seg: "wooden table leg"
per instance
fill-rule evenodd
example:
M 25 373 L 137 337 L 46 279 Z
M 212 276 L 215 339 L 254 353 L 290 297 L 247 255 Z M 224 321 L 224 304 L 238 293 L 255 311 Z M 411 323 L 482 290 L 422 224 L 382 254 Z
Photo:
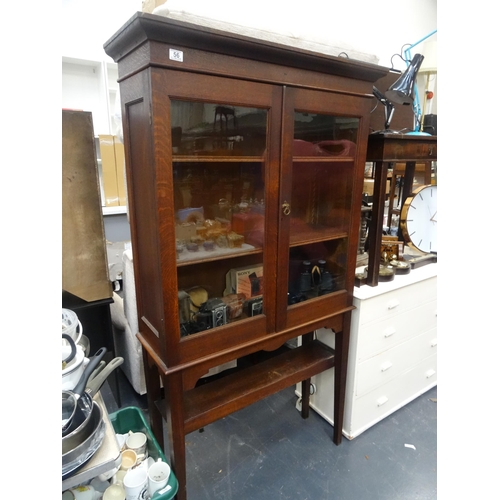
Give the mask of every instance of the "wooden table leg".
M 311 379 L 309 378 L 302 381 L 301 384 L 301 392 L 302 396 L 301 409 L 301 415 L 303 419 L 309 418 L 310 398 L 310 393 Z M 309 332 L 309 333 L 302 335 L 302 345 L 303 345 L 312 341 L 314 336 L 314 332 Z
M 310 378 L 301 382 L 302 403 L 301 404 L 301 415 L 304 420 L 309 417 L 310 394 L 311 379 Z
M 346 388 L 347 366 L 349 343 L 350 334 L 351 312 L 343 314 L 343 330 L 335 334 L 335 364 L 334 371 L 335 375 L 334 386 L 334 432 L 333 439 L 335 444 L 338 445 L 342 442 L 342 433 L 344 413 L 344 408 Z
M 413 185 L 415 173 L 416 165 L 416 161 L 407 161 L 406 164 L 403 185 L 401 202 L 401 206 L 403 205 L 406 199 L 413 191 Z
M 416 166 L 415 160 L 406 162 L 402 193 L 401 200 L 401 206 L 402 208 L 406 200 L 411 194 L 413 191 L 413 185 Z M 403 238 L 404 240 L 400 224 L 398 231 L 398 239 L 403 242 Z
M 369 256 L 368 271 L 366 283 L 371 286 L 377 286 L 378 282 L 380 261 L 380 253 L 383 229 L 383 221 L 385 201 L 385 188 L 387 177 L 388 167 L 388 163 L 384 162 L 375 162 L 375 172 L 374 193 L 372 218 L 369 230 Z

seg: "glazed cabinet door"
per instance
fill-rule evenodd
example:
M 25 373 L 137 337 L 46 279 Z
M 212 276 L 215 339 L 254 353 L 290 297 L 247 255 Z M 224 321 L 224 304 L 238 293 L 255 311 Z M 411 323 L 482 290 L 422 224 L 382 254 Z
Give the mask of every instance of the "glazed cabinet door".
M 361 202 L 359 182 L 363 175 L 364 161 L 358 143 L 366 143 L 366 132 L 362 119 L 364 102 L 356 97 L 338 94 L 287 88 L 285 92 L 284 105 L 280 207 L 280 226 L 277 310 L 278 310 L 278 329 L 288 329 L 308 322 L 312 318 L 322 318 L 340 311 L 350 304 L 351 277 L 354 273 L 355 246 L 359 232 L 359 207 Z
M 164 70 L 152 70 L 153 115 L 166 118 L 155 122 L 155 142 L 166 154 L 155 154 L 157 181 L 161 177 L 165 182 L 159 182 L 158 207 L 163 269 L 167 332 L 180 345 L 178 362 L 183 363 L 227 349 L 275 330 L 276 281 L 265 277 L 275 277 L 277 239 L 276 232 L 282 92 L 280 87 L 233 80 L 225 78 Z M 167 309 L 174 302 L 175 310 Z

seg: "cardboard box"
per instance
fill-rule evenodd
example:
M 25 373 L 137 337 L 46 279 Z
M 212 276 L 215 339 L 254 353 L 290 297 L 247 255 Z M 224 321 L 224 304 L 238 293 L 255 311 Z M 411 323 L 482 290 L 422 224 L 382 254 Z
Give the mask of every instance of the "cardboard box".
M 262 263 L 255 265 L 232 269 L 226 274 L 226 288 L 224 292 L 224 296 L 236 293 L 240 293 L 245 295 L 246 301 L 250 298 L 262 295 L 262 289 L 263 267 Z
M 121 206 L 126 206 L 126 199 L 127 195 L 126 190 L 125 167 L 125 162 L 124 147 L 123 143 L 118 141 L 117 137 L 114 137 L 114 144 L 115 156 L 116 170 L 117 184 L 119 204 Z
M 101 161 L 101 167 L 104 196 L 104 205 L 108 207 L 111 206 L 126 206 L 126 191 L 124 146 L 114 135 L 99 135 L 99 142 Z

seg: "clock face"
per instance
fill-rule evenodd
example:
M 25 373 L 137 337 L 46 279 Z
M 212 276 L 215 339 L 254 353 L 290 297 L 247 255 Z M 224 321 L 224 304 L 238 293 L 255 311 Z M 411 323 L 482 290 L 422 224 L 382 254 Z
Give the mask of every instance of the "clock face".
M 437 186 L 424 186 L 415 192 L 412 198 L 408 198 L 402 213 L 402 228 L 406 239 L 410 241 L 415 247 L 424 252 L 437 252 Z

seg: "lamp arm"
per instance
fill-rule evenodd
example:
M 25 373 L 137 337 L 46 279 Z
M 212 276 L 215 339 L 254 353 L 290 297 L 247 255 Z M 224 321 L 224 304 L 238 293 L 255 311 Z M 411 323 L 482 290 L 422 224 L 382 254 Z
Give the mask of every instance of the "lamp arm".
M 404 50 L 404 59 L 407 65 L 408 67 L 410 63 L 412 58 L 411 53 L 411 49 L 415 47 L 437 32 L 437 29 L 434 30 L 421 39 L 415 43 L 411 45 Z
M 385 106 L 385 129 L 388 130 L 394 113 L 394 106 L 392 102 L 388 99 L 385 96 L 377 87 L 373 86 L 373 93 L 378 100 Z
M 414 113 L 416 120 L 415 131 L 419 131 L 421 127 L 421 118 L 422 112 L 421 108 L 419 94 L 418 89 L 415 85 L 415 91 L 413 107 Z M 436 29 L 408 47 L 404 51 L 404 59 L 408 67 L 410 65 L 412 58 L 411 53 L 411 49 L 415 47 L 437 32 L 437 29 Z

